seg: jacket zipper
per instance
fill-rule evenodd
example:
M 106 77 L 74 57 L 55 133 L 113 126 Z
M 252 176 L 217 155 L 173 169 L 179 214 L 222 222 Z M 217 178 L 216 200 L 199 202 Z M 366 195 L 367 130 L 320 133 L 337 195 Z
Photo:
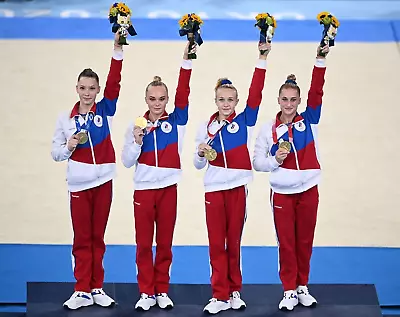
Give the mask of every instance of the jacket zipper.
M 88 132 L 88 137 L 90 145 L 91 151 L 93 162 L 93 163 L 96 167 L 96 162 L 95 157 L 93 145 L 90 134 L 89 130 Z M 96 170 L 96 175 L 97 173 L 97 168 Z
M 294 143 L 293 141 L 292 144 L 294 152 L 296 163 L 297 170 L 300 170 L 299 165 L 297 153 Z
M 227 168 L 227 162 L 225 154 L 224 144 L 223 141 L 221 131 L 219 133 L 221 142 L 222 152 L 224 160 L 225 168 Z
M 154 139 L 154 147 L 155 151 L 154 149 L 155 157 L 155 166 L 158 167 L 158 160 L 157 145 L 156 134 L 156 130 L 153 131 Z

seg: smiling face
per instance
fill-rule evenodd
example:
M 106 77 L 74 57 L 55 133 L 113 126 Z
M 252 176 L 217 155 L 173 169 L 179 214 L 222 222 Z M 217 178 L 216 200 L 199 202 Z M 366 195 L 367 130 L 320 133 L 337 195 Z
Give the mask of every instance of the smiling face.
M 238 103 L 237 93 L 235 89 L 226 87 L 221 87 L 217 89 L 216 94 L 215 102 L 219 111 L 220 119 L 225 119 L 229 117 L 235 110 L 236 106 Z
M 156 86 L 149 86 L 146 95 L 145 100 L 148 106 L 150 113 L 152 119 L 157 119 L 162 116 L 166 108 L 169 99 L 167 90 L 165 86 L 163 85 L 160 85 Z
M 81 105 L 88 106 L 92 106 L 95 101 L 97 95 L 100 91 L 100 87 L 99 84 L 95 78 L 91 77 L 87 77 L 81 76 L 83 77 L 80 77 L 76 86 L 76 90 L 79 96 L 80 101 Z
M 299 105 L 301 101 L 301 99 L 297 89 L 293 88 L 289 87 L 291 88 L 283 88 L 278 98 L 278 103 L 282 112 L 283 115 L 288 118 L 292 118 L 296 113 Z

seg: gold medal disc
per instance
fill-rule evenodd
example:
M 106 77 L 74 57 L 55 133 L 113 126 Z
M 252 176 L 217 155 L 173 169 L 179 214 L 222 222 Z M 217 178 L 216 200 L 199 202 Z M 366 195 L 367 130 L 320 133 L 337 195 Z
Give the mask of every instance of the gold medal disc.
M 135 122 L 135 126 L 137 126 L 141 128 L 141 129 L 145 129 L 147 126 L 147 120 L 143 117 L 139 117 L 137 118 L 136 118 Z
M 209 161 L 214 161 L 217 157 L 217 151 L 216 153 L 215 149 L 210 149 L 212 150 L 205 150 L 205 158 Z
M 88 134 L 85 132 L 79 132 L 77 135 L 79 139 L 79 144 L 85 144 L 88 140 Z
M 279 148 L 283 148 L 287 150 L 289 153 L 291 150 L 291 146 L 290 142 L 286 141 L 284 141 L 279 144 Z

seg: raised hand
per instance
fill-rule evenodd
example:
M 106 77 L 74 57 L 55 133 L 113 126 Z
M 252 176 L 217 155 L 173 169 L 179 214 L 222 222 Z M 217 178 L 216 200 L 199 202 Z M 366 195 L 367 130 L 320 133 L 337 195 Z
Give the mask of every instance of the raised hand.
M 194 44 L 191 50 L 189 51 L 190 42 L 188 41 L 186 45 L 184 50 L 183 59 L 187 60 L 189 59 L 188 55 L 191 54 L 196 53 L 197 51 L 197 47 L 198 47 L 197 43 L 194 43 Z
M 258 45 L 258 49 L 260 53 L 259 56 L 260 59 L 267 59 L 267 57 L 272 48 L 271 43 L 259 43 Z
M 328 44 L 323 47 L 319 46 L 318 45 L 317 52 L 317 58 L 323 59 L 324 57 L 325 59 L 328 54 L 330 50 L 330 48 Z M 320 54 L 322 53 L 323 55 L 321 56 Z

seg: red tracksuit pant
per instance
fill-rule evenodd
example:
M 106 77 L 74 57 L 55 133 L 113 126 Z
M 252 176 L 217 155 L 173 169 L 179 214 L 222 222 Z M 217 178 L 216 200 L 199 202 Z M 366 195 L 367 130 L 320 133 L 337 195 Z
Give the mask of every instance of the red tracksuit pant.
M 136 236 L 136 263 L 138 272 L 137 279 L 140 293 L 145 293 L 149 295 L 153 295 L 159 293 L 168 293 L 170 277 L 169 271 L 172 261 L 172 244 L 177 212 L 177 184 L 165 188 L 148 190 L 135 190 L 134 195 L 134 212 Z M 154 232 L 156 226 L 156 254 L 154 264 L 152 248 Z
M 284 291 L 290 290 L 294 290 L 300 285 L 307 285 L 308 283 L 310 268 L 310 263 L 317 217 L 317 212 L 319 201 L 319 195 L 317 185 L 304 192 L 293 194 L 280 194 L 271 192 L 271 203 L 273 210 L 276 234 L 277 234 L 279 254 L 279 274 L 283 285 Z
M 112 200 L 112 180 L 97 187 L 77 192 L 70 192 L 70 204 L 71 214 L 74 236 L 72 251 L 74 258 L 74 275 L 76 280 L 75 289 L 77 291 L 89 292 L 95 288 L 102 288 L 104 279 L 103 259 L 106 247 L 104 241 L 104 236 L 109 216 Z
M 212 271 L 211 282 L 213 297 L 222 300 L 229 300 L 229 294 L 235 291 L 240 291 L 242 286 L 242 278 L 240 261 L 241 255 L 240 253 L 242 233 L 244 225 L 246 213 L 246 188 L 243 186 L 232 189 L 205 193 L 205 198 L 206 220 L 209 243 L 209 252 Z

